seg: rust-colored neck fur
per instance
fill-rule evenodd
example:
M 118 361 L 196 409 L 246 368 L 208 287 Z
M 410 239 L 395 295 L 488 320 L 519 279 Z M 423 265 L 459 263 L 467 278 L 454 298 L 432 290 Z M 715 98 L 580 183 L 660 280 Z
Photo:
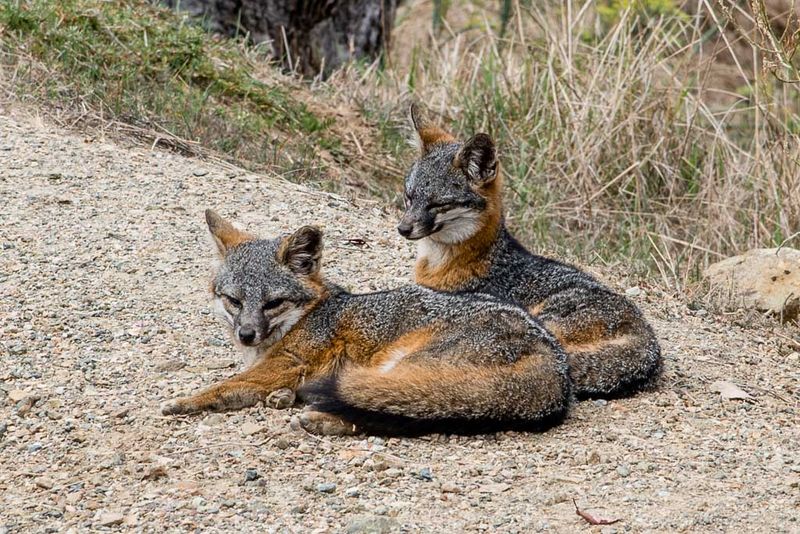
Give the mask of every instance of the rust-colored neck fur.
M 485 276 L 489 270 L 491 258 L 489 256 L 492 246 L 497 239 L 503 224 L 502 189 L 502 179 L 498 168 L 496 179 L 484 187 L 482 193 L 488 203 L 481 215 L 481 227 L 472 237 L 460 243 L 450 244 L 432 242 L 431 246 L 437 250 L 441 257 L 434 259 L 427 256 L 418 256 L 415 271 L 415 277 L 418 284 L 440 290 L 453 291 L 461 289 L 474 279 Z

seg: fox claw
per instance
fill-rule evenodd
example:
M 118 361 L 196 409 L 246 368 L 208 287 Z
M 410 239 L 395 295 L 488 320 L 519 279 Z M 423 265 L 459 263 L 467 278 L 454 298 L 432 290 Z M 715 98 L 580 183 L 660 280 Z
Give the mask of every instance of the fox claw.
M 272 392 L 267 397 L 265 401 L 266 405 L 276 409 L 285 409 L 294 405 L 296 397 L 295 392 L 289 388 L 283 388 Z

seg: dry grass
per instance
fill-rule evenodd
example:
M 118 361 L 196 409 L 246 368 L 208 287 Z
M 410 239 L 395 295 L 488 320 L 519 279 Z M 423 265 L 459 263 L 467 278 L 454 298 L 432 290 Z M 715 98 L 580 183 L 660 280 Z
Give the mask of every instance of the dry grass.
M 331 82 L 334 92 L 350 95 L 371 116 L 376 117 L 389 147 L 399 147 L 407 101 L 412 97 L 428 104 L 451 129 L 463 136 L 486 130 L 498 141 L 510 189 L 508 214 L 512 227 L 536 248 L 609 261 L 632 260 L 674 287 L 684 287 L 709 261 L 753 247 L 776 246 L 800 227 L 800 193 L 800 145 L 797 138 L 800 108 L 796 88 L 779 81 L 761 59 L 769 51 L 757 46 L 758 36 L 730 42 L 730 28 L 709 31 L 709 21 L 726 22 L 724 12 L 701 9 L 694 15 L 667 11 L 658 16 L 637 10 L 636 3 L 622 3 L 617 19 L 605 24 L 595 15 L 592 2 L 545 2 L 528 7 L 517 1 L 504 36 L 500 37 L 500 13 L 486 13 L 467 2 L 453 3 L 448 14 L 455 21 L 436 35 L 422 33 L 419 27 L 405 28 L 402 13 L 394 47 L 400 50 L 390 71 L 350 69 Z M 755 59 L 749 72 L 739 65 L 737 92 L 730 91 L 731 77 L 719 78 L 707 45 L 720 36 L 733 47 L 747 44 Z M 409 8 L 414 20 L 424 19 L 425 4 L 417 2 Z M 411 48 L 405 37 L 415 40 Z
M 321 152 L 337 154 L 339 139 L 327 133 L 332 121 L 311 111 L 297 93 L 302 91 L 301 83 L 271 68 L 269 75 L 256 80 L 251 74 L 258 64 L 268 64 L 268 57 L 257 48 L 248 47 L 241 41 L 216 38 L 184 17 L 143 0 L 108 2 L 92 0 L 16 0 L 0 3 L 0 64 L 7 77 L 3 88 L 23 102 L 48 108 L 51 113 L 69 125 L 121 132 L 154 146 L 160 146 L 194 155 L 214 154 L 252 168 L 301 176 L 306 180 L 322 180 L 326 175 L 320 164 Z
M 507 178 L 509 223 L 532 248 L 587 261 L 625 262 L 640 273 L 655 275 L 674 289 L 686 286 L 711 261 L 749 248 L 778 246 L 800 229 L 800 102 L 793 51 L 797 44 L 797 18 L 775 16 L 777 2 L 754 2 L 758 18 L 736 3 L 721 9 L 705 0 L 686 12 L 670 0 L 547 1 L 534 3 L 518 0 L 487 4 L 473 0 L 443 2 L 409 1 L 398 15 L 393 52 L 384 67 L 354 64 L 326 81 L 308 84 L 279 73 L 258 52 L 239 43 L 213 38 L 172 13 L 152 8 L 142 0 L 120 2 L 31 0 L 0 3 L 0 38 L 11 88 L 17 96 L 59 111 L 67 123 L 104 125 L 183 152 L 212 152 L 251 168 L 265 168 L 294 180 L 315 182 L 345 190 L 355 188 L 391 199 L 400 190 L 403 169 L 412 158 L 406 109 L 411 98 L 423 102 L 460 137 L 487 130 L 496 139 Z

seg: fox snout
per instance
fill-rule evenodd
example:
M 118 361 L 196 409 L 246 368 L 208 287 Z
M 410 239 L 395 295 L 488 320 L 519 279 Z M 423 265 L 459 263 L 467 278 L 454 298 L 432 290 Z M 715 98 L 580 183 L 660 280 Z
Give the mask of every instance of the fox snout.
M 397 228 L 398 231 L 403 237 L 408 238 L 411 234 L 413 230 L 413 225 L 405 221 L 401 221 Z
M 410 211 L 406 211 L 397 227 L 398 232 L 405 238 L 411 240 L 416 240 L 428 236 L 438 230 L 435 226 L 435 218 L 428 213 L 422 214 L 416 214 Z
M 253 345 L 257 337 L 257 333 L 255 329 L 251 327 L 247 326 L 242 326 L 238 328 L 237 336 L 240 342 L 244 345 L 249 346 Z
M 235 335 L 237 340 L 244 346 L 254 346 L 258 345 L 263 341 L 265 336 L 264 333 L 269 331 L 269 325 L 258 325 L 242 324 L 235 328 Z

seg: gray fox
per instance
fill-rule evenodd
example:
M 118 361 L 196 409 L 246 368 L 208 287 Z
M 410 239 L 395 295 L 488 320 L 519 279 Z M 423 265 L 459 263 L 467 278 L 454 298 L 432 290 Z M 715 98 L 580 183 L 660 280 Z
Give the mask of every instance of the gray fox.
M 480 133 L 463 143 L 428 121 L 415 104 L 411 106 L 411 119 L 419 137 L 421 153 L 405 178 L 405 211 L 397 230 L 405 238 L 418 241 L 415 277 L 418 284 L 443 291 L 484 293 L 524 306 L 554 334 L 567 353 L 573 388 L 577 398 L 611 398 L 625 396 L 655 385 L 662 370 L 662 357 L 654 332 L 637 307 L 625 297 L 614 292 L 583 271 L 558 261 L 530 253 L 508 231 L 504 222 L 502 202 L 502 181 L 493 140 L 486 134 Z
M 320 274 L 322 235 L 319 229 L 306 225 L 287 237 L 263 241 L 245 233 L 209 210 L 205 219 L 223 260 L 212 282 L 213 296 L 238 344 L 255 352 L 254 364 L 242 373 L 198 393 L 163 405 L 162 414 L 189 414 L 207 410 L 231 410 L 253 405 L 279 392 L 296 392 L 310 404 L 310 410 L 301 415 L 299 423 L 311 432 L 341 434 L 361 431 L 373 433 L 411 435 L 428 432 L 480 433 L 503 429 L 539 430 L 560 423 L 568 413 L 572 395 L 565 354 L 554 337 L 526 311 L 489 296 L 460 296 L 415 286 L 367 294 L 353 294 L 326 281 Z

